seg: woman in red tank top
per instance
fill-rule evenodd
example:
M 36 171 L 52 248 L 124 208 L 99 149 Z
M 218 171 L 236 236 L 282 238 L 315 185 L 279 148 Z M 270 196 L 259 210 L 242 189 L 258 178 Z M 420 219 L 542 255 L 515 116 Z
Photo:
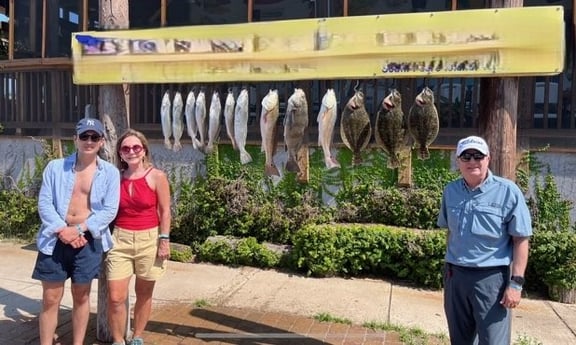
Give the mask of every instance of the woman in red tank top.
M 127 311 L 126 304 L 129 283 L 132 275 L 136 275 L 135 289 L 136 297 L 134 309 L 134 329 L 131 345 L 144 345 L 142 334 L 150 317 L 152 305 L 152 295 L 156 280 L 162 276 L 166 268 L 166 262 L 170 254 L 169 236 L 171 219 L 170 206 L 170 189 L 166 173 L 152 166 L 148 142 L 142 133 L 129 128 L 118 140 L 116 155 L 118 167 L 121 171 L 120 202 L 113 233 L 113 247 L 107 254 L 106 265 L 108 284 L 108 319 L 113 340 L 113 345 L 125 345 Z

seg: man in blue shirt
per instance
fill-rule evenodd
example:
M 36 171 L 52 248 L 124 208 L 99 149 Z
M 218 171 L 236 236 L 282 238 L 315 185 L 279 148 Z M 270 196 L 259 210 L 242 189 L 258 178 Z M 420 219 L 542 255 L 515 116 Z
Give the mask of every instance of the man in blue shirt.
M 446 262 L 444 281 L 444 305 L 452 345 L 478 344 L 483 345 L 510 344 L 511 332 L 511 317 L 510 309 L 517 307 L 521 299 L 521 293 L 529 250 L 529 238 L 532 234 L 531 218 L 523 193 L 513 181 L 493 175 L 489 169 L 490 155 L 488 145 L 482 137 L 470 136 L 459 141 L 456 149 L 457 165 L 463 177 L 448 184 L 444 189 L 438 223 L 440 228 L 448 228 Z
M 78 122 L 74 139 L 77 151 L 71 156 L 49 162 L 43 173 L 43 179 L 38 202 L 39 213 L 42 223 L 37 238 L 38 255 L 32 277 L 41 281 L 43 289 L 42 306 L 39 319 L 40 345 L 52 345 L 58 322 L 58 313 L 64 290 L 65 281 L 71 277 L 71 289 L 73 301 L 72 321 L 73 327 L 73 345 L 83 344 L 89 318 L 91 281 L 98 276 L 103 253 L 111 249 L 112 241 L 109 225 L 115 217 L 118 209 L 120 188 L 120 174 L 115 166 L 99 158 L 98 153 L 104 143 L 104 127 L 98 119 L 84 118 Z

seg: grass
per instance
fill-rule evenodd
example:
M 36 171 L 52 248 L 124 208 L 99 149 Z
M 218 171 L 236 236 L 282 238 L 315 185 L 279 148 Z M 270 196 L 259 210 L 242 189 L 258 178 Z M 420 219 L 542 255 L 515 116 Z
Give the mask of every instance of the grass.
M 205 308 L 210 306 L 210 304 L 207 300 L 203 299 L 199 299 L 194 302 L 194 306 L 198 308 Z
M 526 335 L 519 335 L 513 343 L 513 345 L 543 345 L 543 343 L 536 339 L 528 336 Z
M 400 340 L 407 345 L 449 345 L 449 338 L 444 334 L 431 334 L 426 332 L 421 329 L 414 327 L 407 327 L 389 323 L 367 322 L 362 326 L 375 330 L 380 330 L 388 332 L 393 332 L 399 334 Z
M 348 319 L 336 317 L 331 315 L 328 313 L 321 313 L 314 315 L 314 319 L 321 322 L 328 322 L 344 324 L 351 325 L 352 321 Z
M 428 333 L 421 329 L 416 327 L 407 327 L 390 323 L 370 322 L 366 322 L 361 326 L 374 330 L 378 330 L 398 334 L 401 341 L 406 345 L 447 345 L 450 343 L 449 338 L 446 334 L 438 333 L 434 334 Z M 328 313 L 321 313 L 314 315 L 314 319 L 321 322 L 329 322 L 352 325 L 352 321 L 348 319 L 334 316 Z M 525 335 L 519 335 L 511 345 L 543 345 L 539 340 Z

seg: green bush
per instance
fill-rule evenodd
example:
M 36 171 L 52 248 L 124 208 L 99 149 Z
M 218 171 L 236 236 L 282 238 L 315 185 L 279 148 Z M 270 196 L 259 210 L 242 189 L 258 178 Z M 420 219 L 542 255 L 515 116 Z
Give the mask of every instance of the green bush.
M 41 222 L 38 214 L 37 197 L 26 195 L 17 189 L 0 190 L 0 216 L 0 236 L 7 238 L 16 238 L 26 240 L 32 240 L 37 233 Z
M 219 239 L 209 239 L 199 248 L 198 259 L 201 261 L 206 261 L 216 263 L 242 265 L 264 268 L 270 268 L 277 267 L 281 259 L 281 255 L 269 249 L 263 244 L 259 243 L 256 239 L 252 237 L 237 239 L 230 237 Z
M 445 244 L 445 232 L 438 230 L 421 231 L 377 225 L 349 224 L 335 224 L 331 225 L 308 226 L 296 233 L 292 253 L 297 269 L 304 271 L 309 275 L 318 276 L 350 275 L 365 274 L 405 279 L 428 287 L 439 288 L 442 283 L 442 267 L 444 262 Z
M 187 263 L 192 261 L 194 256 L 192 250 L 189 246 L 179 245 L 175 249 L 174 245 L 171 245 L 170 254 L 170 260 L 173 261 Z
M 387 187 L 389 188 L 359 186 L 357 191 L 353 194 L 354 196 L 340 203 L 337 212 L 337 219 L 341 222 L 356 222 L 381 224 L 422 229 L 431 229 L 436 228 L 436 221 L 439 210 L 441 197 L 441 191 L 410 188 Z
M 529 261 L 529 270 L 532 274 L 530 278 L 543 283 L 548 287 L 556 287 L 568 289 L 576 289 L 576 233 L 569 231 L 536 231 L 531 239 L 531 247 Z

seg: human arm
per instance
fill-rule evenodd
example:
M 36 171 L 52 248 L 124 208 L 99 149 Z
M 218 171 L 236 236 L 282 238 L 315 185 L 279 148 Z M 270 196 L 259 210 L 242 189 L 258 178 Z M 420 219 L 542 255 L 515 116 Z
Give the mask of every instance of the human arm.
M 54 235 L 63 230 L 67 225 L 64 218 L 58 212 L 57 203 L 62 201 L 56 199 L 57 190 L 63 187 L 58 185 L 58 175 L 55 170 L 58 168 L 56 161 L 51 161 L 45 168 L 43 173 L 42 184 L 39 192 L 38 203 L 38 212 L 43 226 L 42 228 L 45 234 L 50 235 Z
M 513 261 L 511 266 L 512 276 L 517 276 L 524 277 L 525 272 L 527 265 L 529 250 L 529 237 L 513 237 Z M 503 297 L 501 303 L 503 306 L 508 308 L 517 306 L 520 302 L 521 298 L 521 287 L 520 289 L 513 283 L 509 283 L 506 289 Z
M 171 202 L 169 182 L 165 173 L 156 169 L 154 175 L 158 205 L 159 221 L 160 219 L 159 230 L 159 235 L 169 236 L 171 223 L 171 213 L 170 204 Z M 160 238 L 159 241 L 158 257 L 161 259 L 168 259 L 170 256 L 170 243 L 168 238 Z

